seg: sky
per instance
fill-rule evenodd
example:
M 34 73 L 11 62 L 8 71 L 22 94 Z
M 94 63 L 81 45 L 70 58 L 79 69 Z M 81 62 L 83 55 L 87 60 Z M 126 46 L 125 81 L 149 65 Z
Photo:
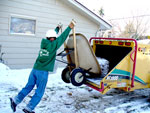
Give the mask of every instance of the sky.
M 109 19 L 113 19 L 129 17 L 140 15 L 149 15 L 150 17 L 150 4 L 149 6 L 150 1 L 148 0 L 77 0 L 82 3 L 90 9 L 93 10 L 93 9 L 97 10 L 101 8 L 102 7 L 103 7 L 105 16 L 105 18 Z
M 113 23 L 112 27 L 113 26 L 116 29 L 123 31 L 128 22 L 133 20 L 132 16 L 133 17 L 137 17 L 133 19 L 135 23 L 135 19 L 139 18 L 138 19 L 141 23 L 142 21 L 142 29 L 145 28 L 146 30 L 146 32 L 142 35 L 148 36 L 146 35 L 150 35 L 150 4 L 149 6 L 150 2 L 149 0 L 77 0 L 80 2 L 88 8 L 96 13 L 97 13 L 100 8 L 102 7 L 104 11 L 104 16 L 103 18 L 107 21 Z

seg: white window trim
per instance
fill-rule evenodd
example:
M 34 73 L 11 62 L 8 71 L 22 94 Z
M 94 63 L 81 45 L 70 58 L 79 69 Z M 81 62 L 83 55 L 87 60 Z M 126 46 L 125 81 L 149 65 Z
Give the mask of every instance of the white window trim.
M 28 36 L 36 36 L 37 24 L 37 19 L 34 17 L 22 15 L 15 14 L 11 14 L 9 18 L 9 35 L 15 35 Z M 35 20 L 35 34 L 31 34 L 19 33 L 12 33 L 10 32 L 11 26 L 11 17 L 13 17 L 25 19 Z

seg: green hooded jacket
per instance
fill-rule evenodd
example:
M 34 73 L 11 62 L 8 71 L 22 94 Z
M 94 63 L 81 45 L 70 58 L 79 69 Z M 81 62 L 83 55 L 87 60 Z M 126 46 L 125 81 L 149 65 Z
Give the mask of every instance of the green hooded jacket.
M 57 51 L 67 38 L 71 30 L 70 26 L 69 28 L 68 26 L 63 33 L 53 41 L 51 43 L 51 41 L 46 39 L 42 39 L 41 44 L 41 48 L 39 52 L 38 58 L 37 58 L 33 68 L 39 70 L 49 71 L 51 72 L 53 71 L 56 55 L 56 53 Z M 57 29 L 56 31 L 57 28 L 54 30 L 58 33 Z

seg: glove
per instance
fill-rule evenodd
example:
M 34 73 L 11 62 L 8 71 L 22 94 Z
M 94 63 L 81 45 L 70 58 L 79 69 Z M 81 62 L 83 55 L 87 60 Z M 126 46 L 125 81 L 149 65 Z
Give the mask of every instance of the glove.
M 73 19 L 69 25 L 70 28 L 73 29 L 76 23 Z

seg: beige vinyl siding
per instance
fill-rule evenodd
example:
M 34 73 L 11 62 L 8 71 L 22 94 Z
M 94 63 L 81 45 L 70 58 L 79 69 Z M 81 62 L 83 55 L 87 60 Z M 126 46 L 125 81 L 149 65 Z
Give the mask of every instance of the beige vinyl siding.
M 75 28 L 77 33 L 78 32 L 84 34 L 88 39 L 92 36 L 94 36 L 96 32 L 99 27 L 99 25 L 98 25 L 89 19 L 81 13 L 77 11 L 71 7 L 67 5 L 60 0 L 0 0 L 0 45 L 2 45 L 2 52 L 4 52 L 5 53 L 3 57 L 6 64 L 12 68 L 31 68 L 33 65 L 36 59 L 40 46 L 40 42 L 42 38 L 45 38 L 45 34 L 48 29 L 54 29 L 60 21 L 63 25 L 63 30 L 64 30 L 72 19 L 75 19 L 77 23 Z M 9 34 L 10 21 L 10 17 L 13 15 L 19 15 L 19 16 L 24 18 L 25 17 L 34 18 L 36 21 L 36 32 L 35 36 L 15 35 L 13 35 Z

